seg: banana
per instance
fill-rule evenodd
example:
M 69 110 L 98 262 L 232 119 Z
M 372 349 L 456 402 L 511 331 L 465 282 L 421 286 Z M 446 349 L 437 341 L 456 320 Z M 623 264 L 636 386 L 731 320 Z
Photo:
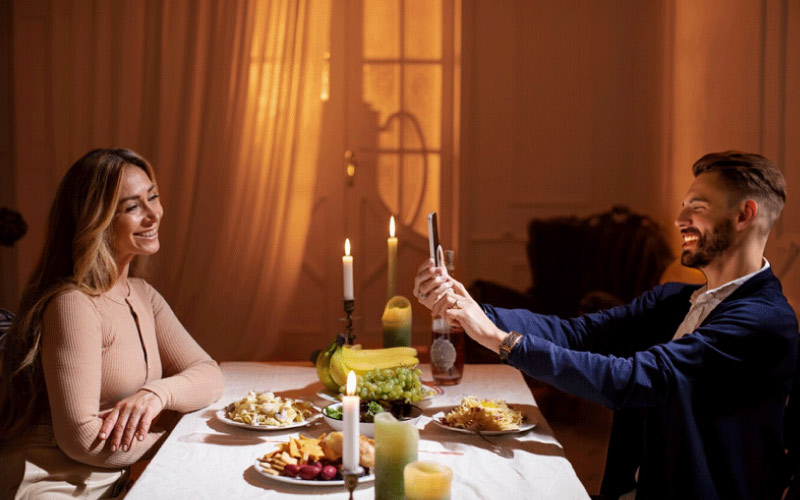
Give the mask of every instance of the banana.
M 331 356 L 330 369 L 332 379 L 341 386 L 346 383 L 347 374 L 352 370 L 358 377 L 374 369 L 378 369 L 402 367 L 415 367 L 420 362 L 416 356 L 416 350 L 411 348 L 363 349 L 351 347 L 344 345 Z
M 347 367 L 357 372 L 366 372 L 376 368 L 412 367 L 418 365 L 417 352 L 415 349 L 408 347 L 399 347 L 379 349 L 363 349 L 357 350 L 348 348 L 348 346 L 343 346 L 342 351 L 342 360 Z
M 319 354 L 315 363 L 318 376 L 319 379 L 328 390 L 338 394 L 340 385 L 332 378 L 330 365 L 331 359 L 335 352 L 339 352 L 344 341 L 343 337 L 339 334 L 328 347 Z

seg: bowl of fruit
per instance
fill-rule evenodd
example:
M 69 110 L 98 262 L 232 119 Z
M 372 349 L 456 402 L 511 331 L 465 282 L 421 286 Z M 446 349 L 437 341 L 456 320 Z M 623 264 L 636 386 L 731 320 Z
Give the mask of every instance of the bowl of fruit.
M 379 413 L 384 412 L 390 412 L 397 420 L 414 424 L 418 421 L 422 414 L 422 410 L 416 406 L 401 400 L 379 402 L 379 401 L 362 401 L 360 405 L 359 433 L 370 438 L 374 437 L 374 416 Z M 333 403 L 323 409 L 322 413 L 325 420 L 331 427 L 338 431 L 343 431 L 343 418 L 342 403 Z
M 413 404 L 424 399 L 424 388 L 419 379 L 421 372 L 414 367 L 375 368 L 357 375 L 355 394 L 360 397 L 360 434 L 370 437 L 374 436 L 373 418 L 376 414 L 382 412 L 389 412 L 398 420 L 415 424 L 422 414 L 422 410 Z M 335 403 L 324 408 L 322 413 L 325 420 L 330 426 L 337 430 L 343 430 L 342 403 Z M 345 387 L 340 387 L 342 393 Z

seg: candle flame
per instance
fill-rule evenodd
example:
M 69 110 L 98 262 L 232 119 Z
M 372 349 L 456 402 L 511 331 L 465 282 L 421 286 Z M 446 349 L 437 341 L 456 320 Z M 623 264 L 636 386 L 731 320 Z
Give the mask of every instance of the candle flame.
M 350 243 L 349 238 L 346 238 L 345 245 L 345 252 L 346 256 L 349 256 L 350 254 Z
M 395 221 L 394 216 L 391 216 L 390 221 L 390 227 L 389 231 L 390 233 L 390 237 L 395 237 Z
M 356 384 L 356 378 L 355 373 L 351 370 L 348 374 L 346 385 L 346 392 L 348 396 L 353 396 L 355 392 Z

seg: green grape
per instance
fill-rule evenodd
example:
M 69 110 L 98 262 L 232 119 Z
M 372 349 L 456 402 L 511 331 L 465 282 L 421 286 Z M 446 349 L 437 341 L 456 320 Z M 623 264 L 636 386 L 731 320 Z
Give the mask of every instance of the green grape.
M 356 392 L 365 400 L 404 400 L 408 402 L 416 402 L 422 400 L 421 384 L 419 378 L 421 372 L 417 369 L 410 369 L 405 366 L 391 369 L 374 369 L 362 375 L 358 376 Z

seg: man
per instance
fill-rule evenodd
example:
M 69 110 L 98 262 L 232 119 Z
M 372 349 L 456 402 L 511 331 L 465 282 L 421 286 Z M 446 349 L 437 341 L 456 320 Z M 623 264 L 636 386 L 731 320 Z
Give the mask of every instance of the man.
M 705 155 L 693 165 L 694 179 L 675 222 L 683 237 L 681 263 L 702 270 L 708 282 L 702 286 L 673 283 L 661 285 L 635 299 L 631 304 L 567 320 L 520 310 L 508 310 L 475 303 L 462 285 L 428 261 L 421 266 L 415 281 L 414 294 L 435 314 L 444 314 L 450 323 L 460 323 L 472 338 L 497 353 L 505 362 L 555 387 L 613 408 L 641 408 L 644 416 L 644 433 L 636 492 L 636 499 L 685 499 L 780 498 L 787 476 L 783 434 L 784 408 L 797 362 L 798 323 L 763 253 L 771 226 L 781 213 L 785 199 L 785 182 L 781 173 L 763 156 L 732 151 Z

